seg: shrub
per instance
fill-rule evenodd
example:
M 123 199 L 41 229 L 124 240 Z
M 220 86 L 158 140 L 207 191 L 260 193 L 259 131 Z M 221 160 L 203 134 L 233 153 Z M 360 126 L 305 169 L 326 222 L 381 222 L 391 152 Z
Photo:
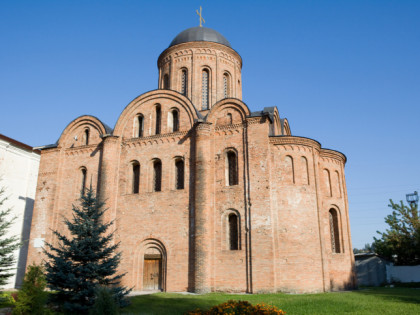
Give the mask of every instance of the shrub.
M 47 297 L 47 292 L 44 291 L 46 287 L 46 279 L 43 267 L 34 264 L 34 265 L 29 266 L 23 282 L 21 290 L 18 293 L 15 305 L 12 314 L 23 315 L 29 314 L 40 315 L 49 314 L 53 313 L 49 309 L 45 308 Z
M 89 312 L 90 315 L 115 315 L 119 314 L 119 308 L 114 296 L 112 289 L 106 287 L 98 286 L 95 290 L 95 301 L 92 307 Z
M 9 307 L 14 305 L 15 303 L 15 299 L 14 294 L 16 293 L 12 293 L 10 294 L 5 292 L 1 292 L 3 293 L 0 293 L 0 308 Z
M 247 301 L 238 301 L 230 300 L 226 302 L 215 306 L 213 306 L 209 311 L 203 311 L 199 309 L 187 313 L 187 315 L 218 315 L 227 314 L 260 315 L 282 315 L 287 314 L 283 311 L 274 306 L 262 303 L 253 305 Z

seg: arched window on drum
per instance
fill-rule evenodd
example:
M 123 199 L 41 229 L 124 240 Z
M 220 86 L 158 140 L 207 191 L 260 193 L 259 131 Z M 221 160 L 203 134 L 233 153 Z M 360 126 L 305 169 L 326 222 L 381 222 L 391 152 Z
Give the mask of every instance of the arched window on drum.
M 166 90 L 170 89 L 169 76 L 168 74 L 165 74 L 163 78 L 163 89 L 168 89 Z
M 188 90 L 188 72 L 185 68 L 181 70 L 181 94 L 184 94 L 182 95 L 187 96 Z
M 224 98 L 227 98 L 231 96 L 231 81 L 230 76 L 226 71 L 223 76 L 223 85 L 224 91 L 223 89 L 224 94 Z
M 209 76 L 210 78 L 209 70 L 207 69 L 203 69 L 202 72 L 202 110 L 208 110 L 209 108 Z

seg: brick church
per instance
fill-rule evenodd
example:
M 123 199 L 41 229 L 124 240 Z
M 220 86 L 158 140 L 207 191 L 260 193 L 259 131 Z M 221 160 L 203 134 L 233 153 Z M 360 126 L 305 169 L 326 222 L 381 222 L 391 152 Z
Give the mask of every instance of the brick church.
M 310 138 L 292 136 L 288 120 L 281 117 L 276 107 L 265 107 L 253 113 L 242 100 L 242 58 L 219 32 L 205 27 L 192 27 L 178 34 L 158 58 L 159 88 L 140 95 L 123 109 L 113 130 L 94 116 L 82 116 L 75 119 L 65 128 L 56 144 L 42 147 L 39 173 L 30 239 L 28 263 L 41 261 L 43 242 L 55 242 L 51 230 L 65 231 L 62 216 L 71 217 L 72 204 L 77 203 L 82 188 L 92 184 L 108 207 L 107 220 L 115 219 L 116 241 L 121 243 L 122 259 L 119 272 L 127 272 L 122 283 L 137 290 L 186 291 L 199 292 L 221 291 L 236 292 L 320 292 L 354 287 L 355 279 L 344 168 L 346 157 L 340 152 L 322 148 L 320 143 Z

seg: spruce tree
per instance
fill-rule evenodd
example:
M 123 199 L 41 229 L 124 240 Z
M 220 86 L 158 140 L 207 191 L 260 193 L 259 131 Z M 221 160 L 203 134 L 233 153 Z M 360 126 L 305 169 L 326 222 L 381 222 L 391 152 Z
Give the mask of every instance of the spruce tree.
M 112 244 L 114 232 L 107 232 L 114 222 L 104 223 L 103 216 L 106 210 L 103 203 L 98 200 L 91 187 L 80 198 L 81 204 L 80 208 L 73 205 L 73 217 L 71 221 L 65 218 L 64 222 L 70 233 L 69 237 L 57 231 L 52 231 L 58 239 L 57 247 L 48 242 L 44 251 L 49 259 L 46 263 L 47 281 L 48 287 L 57 293 L 52 295 L 52 299 L 65 313 L 87 313 L 94 303 L 95 295 L 95 289 L 98 285 L 111 288 L 115 299 L 122 307 L 126 302 L 124 298 L 129 291 L 125 287 L 121 287 L 119 283 L 124 274 L 115 274 L 121 257 L 121 252 L 115 253 L 120 243 Z
M 8 198 L 4 195 L 6 190 L 2 187 L 0 189 L 0 286 L 7 284 L 8 279 L 14 275 L 16 268 L 12 268 L 16 260 L 14 255 L 14 251 L 21 245 L 17 236 L 6 236 L 10 227 L 14 223 L 15 218 L 10 218 L 11 213 L 12 209 L 10 208 L 3 209 L 5 203 Z

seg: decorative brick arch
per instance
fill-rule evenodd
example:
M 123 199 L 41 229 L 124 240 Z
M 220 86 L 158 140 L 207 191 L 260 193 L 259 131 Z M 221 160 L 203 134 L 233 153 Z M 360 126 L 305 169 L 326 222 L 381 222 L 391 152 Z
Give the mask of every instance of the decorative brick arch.
M 199 119 L 199 114 L 189 99 L 177 91 L 167 90 L 153 90 L 139 96 L 127 105 L 120 115 L 115 126 L 113 134 L 116 136 L 121 136 L 124 132 L 125 128 L 132 128 L 131 123 L 131 118 L 142 112 L 142 108 L 144 103 L 162 104 L 168 101 L 172 102 L 170 108 L 175 107 L 179 109 L 181 115 L 185 115 L 188 117 L 189 125 L 189 130 L 193 125 L 195 120 Z M 145 117 L 146 121 L 149 117 Z M 150 124 L 150 121 L 145 123 Z
M 272 136 L 279 135 L 283 135 L 282 129 L 282 125 L 279 113 L 277 107 L 274 107 L 273 121 L 270 124 L 270 130 L 269 135 Z
M 217 119 L 217 114 L 222 110 L 229 109 L 229 108 L 239 112 L 242 122 L 245 121 L 246 117 L 250 115 L 250 112 L 248 107 L 245 103 L 238 99 L 231 98 L 227 98 L 218 102 L 213 106 L 212 106 L 208 115 L 206 118 L 206 122 L 210 123 L 215 124 Z
M 92 138 L 89 140 L 89 144 L 96 144 L 100 143 L 100 136 L 107 134 L 112 132 L 112 130 L 104 124 L 97 118 L 93 116 L 88 115 L 84 115 L 79 117 L 75 119 L 70 123 L 67 126 L 63 131 L 58 141 L 58 147 L 70 147 L 75 141 L 79 141 L 81 143 L 77 146 L 85 145 L 82 140 L 83 140 L 83 136 L 86 129 L 89 129 L 89 136 Z M 77 136 L 77 140 L 74 138 Z M 94 140 L 96 135 L 96 141 Z
M 291 136 L 291 131 L 289 123 L 287 119 L 285 118 L 283 119 L 281 119 L 282 131 L 282 135 L 289 136 Z

